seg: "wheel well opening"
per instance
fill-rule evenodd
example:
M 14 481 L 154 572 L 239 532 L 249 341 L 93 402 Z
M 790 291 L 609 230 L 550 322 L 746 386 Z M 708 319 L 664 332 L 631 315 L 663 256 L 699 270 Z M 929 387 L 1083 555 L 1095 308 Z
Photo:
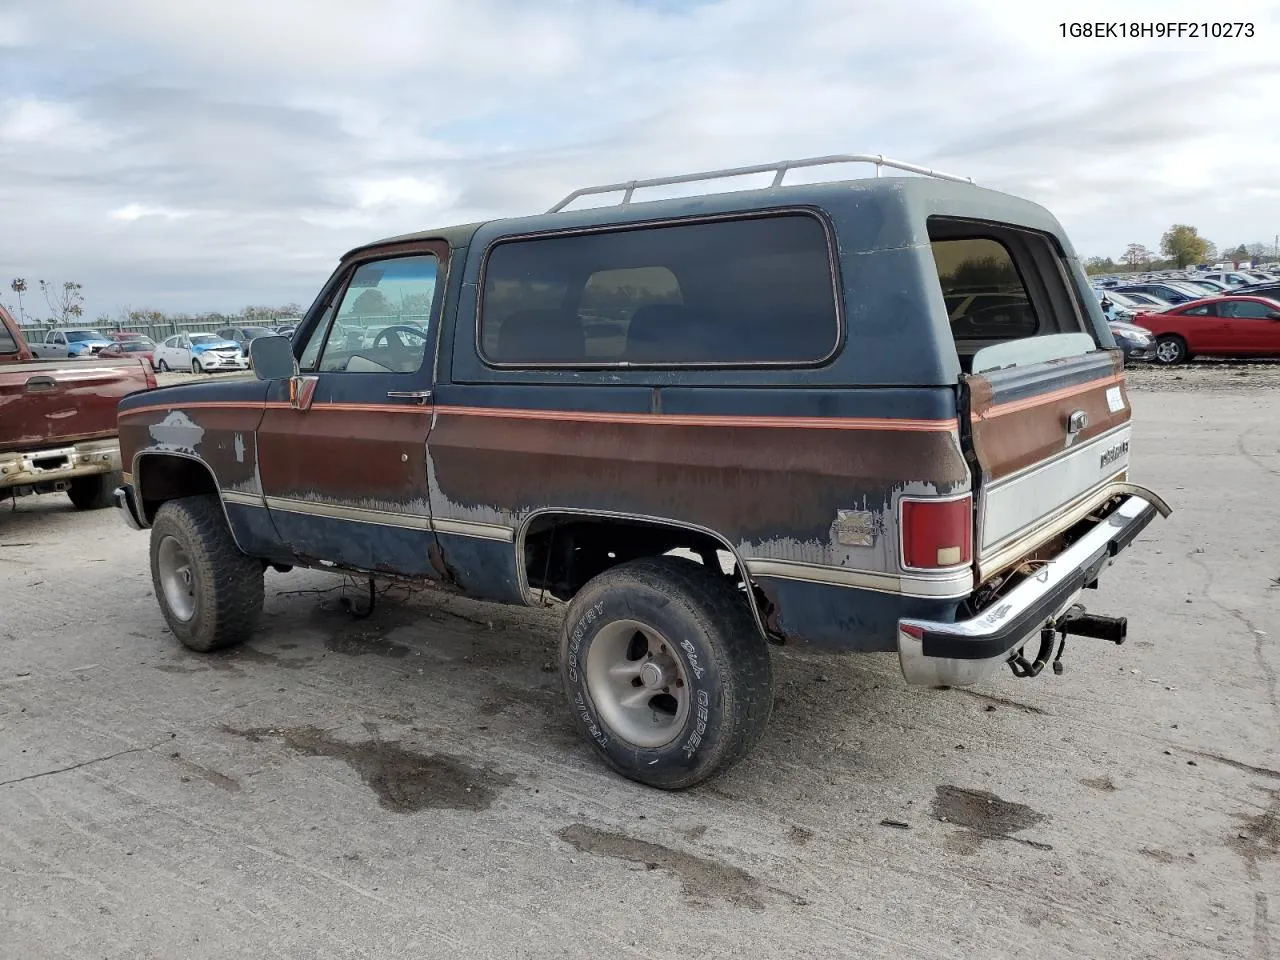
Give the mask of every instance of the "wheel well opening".
M 763 624 L 769 608 L 768 600 L 760 590 L 747 581 L 734 553 L 718 538 L 696 530 L 657 522 L 616 518 L 597 518 L 571 514 L 544 514 L 532 520 L 525 534 L 522 560 L 529 587 L 561 601 L 568 601 L 591 579 L 613 566 L 644 557 L 667 555 L 680 556 L 716 570 L 744 590 L 744 599 L 754 606 L 758 622 Z
M 205 494 L 218 495 L 218 489 L 210 470 L 201 462 L 183 457 L 154 455 L 143 457 L 139 463 L 135 479 L 135 489 L 140 493 L 142 510 L 148 523 L 152 521 L 159 507 L 168 501 L 182 497 Z

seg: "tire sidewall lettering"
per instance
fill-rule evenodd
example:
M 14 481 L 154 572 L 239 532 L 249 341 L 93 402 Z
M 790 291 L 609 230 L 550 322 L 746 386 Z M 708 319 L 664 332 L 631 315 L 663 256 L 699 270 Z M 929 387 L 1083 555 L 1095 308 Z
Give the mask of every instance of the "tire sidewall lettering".
M 718 671 L 707 650 L 688 636 L 685 629 L 674 629 L 659 618 L 620 597 L 607 596 L 592 603 L 572 622 L 567 624 L 563 672 L 570 690 L 571 707 L 576 719 L 588 737 L 604 752 L 626 756 L 627 760 L 677 769 L 695 766 L 699 757 L 718 732 L 712 715 L 715 698 L 712 693 L 718 683 Z M 689 687 L 690 705 L 685 727 L 674 740 L 660 748 L 637 747 L 613 735 L 600 718 L 587 688 L 583 664 L 594 638 L 602 626 L 619 619 L 636 619 L 651 624 L 671 641 L 671 648 L 682 664 Z

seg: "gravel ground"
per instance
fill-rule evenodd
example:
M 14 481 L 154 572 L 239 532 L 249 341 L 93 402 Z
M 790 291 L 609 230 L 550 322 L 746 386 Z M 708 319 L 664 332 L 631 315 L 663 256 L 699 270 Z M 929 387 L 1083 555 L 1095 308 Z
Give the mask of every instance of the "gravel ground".
M 892 657 L 778 652 L 775 718 L 756 754 L 713 785 L 677 795 L 645 790 L 607 773 L 571 728 L 554 669 L 555 615 L 390 589 L 368 621 L 351 620 L 339 606 L 343 580 L 317 572 L 269 573 L 264 627 L 246 648 L 209 657 L 186 652 L 166 632 L 151 592 L 145 539 L 108 513 L 76 514 L 61 496 L 26 498 L 0 516 L 0 957 L 34 958 L 826 957 L 1280 957 L 1280 623 L 1280 423 L 1269 387 L 1279 368 L 1254 368 L 1229 383 L 1200 363 L 1184 371 L 1134 371 L 1136 477 L 1169 497 L 1176 513 L 1153 524 L 1089 599 L 1096 610 L 1130 617 L 1130 641 L 1121 647 L 1074 638 L 1061 676 L 1019 681 L 1005 674 L 969 692 L 906 689 Z
M 1237 392 L 1254 392 L 1280 387 L 1280 361 L 1233 361 L 1198 359 L 1191 363 L 1176 367 L 1161 367 L 1150 365 L 1134 365 L 1127 370 L 1129 389 L 1136 392 L 1179 392 L 1184 391 L 1232 393 Z

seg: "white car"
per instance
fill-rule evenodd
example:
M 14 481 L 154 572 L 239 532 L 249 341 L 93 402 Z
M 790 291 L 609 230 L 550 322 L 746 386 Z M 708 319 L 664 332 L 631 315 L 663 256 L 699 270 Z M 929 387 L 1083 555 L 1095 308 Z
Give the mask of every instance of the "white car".
M 169 337 L 156 346 L 153 353 L 154 364 L 160 372 L 189 370 L 194 373 L 212 372 L 228 370 L 248 370 L 249 362 L 238 343 L 209 333 L 183 333 Z

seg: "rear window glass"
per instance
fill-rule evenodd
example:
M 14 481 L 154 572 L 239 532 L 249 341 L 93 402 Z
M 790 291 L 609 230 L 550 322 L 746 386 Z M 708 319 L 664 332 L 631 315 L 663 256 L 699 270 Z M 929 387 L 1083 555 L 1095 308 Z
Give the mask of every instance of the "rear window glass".
M 934 240 L 932 244 L 933 252 L 953 334 L 958 346 L 967 341 L 979 344 L 1034 336 L 1040 331 L 1040 323 L 1030 297 L 1007 248 L 997 239 L 980 237 L 974 238 Z
M 622 230 L 504 242 L 494 246 L 486 262 L 479 323 L 481 353 L 488 362 L 509 365 L 562 365 L 804 363 L 822 361 L 835 350 L 839 334 L 837 301 L 826 230 L 817 218 L 803 213 Z

